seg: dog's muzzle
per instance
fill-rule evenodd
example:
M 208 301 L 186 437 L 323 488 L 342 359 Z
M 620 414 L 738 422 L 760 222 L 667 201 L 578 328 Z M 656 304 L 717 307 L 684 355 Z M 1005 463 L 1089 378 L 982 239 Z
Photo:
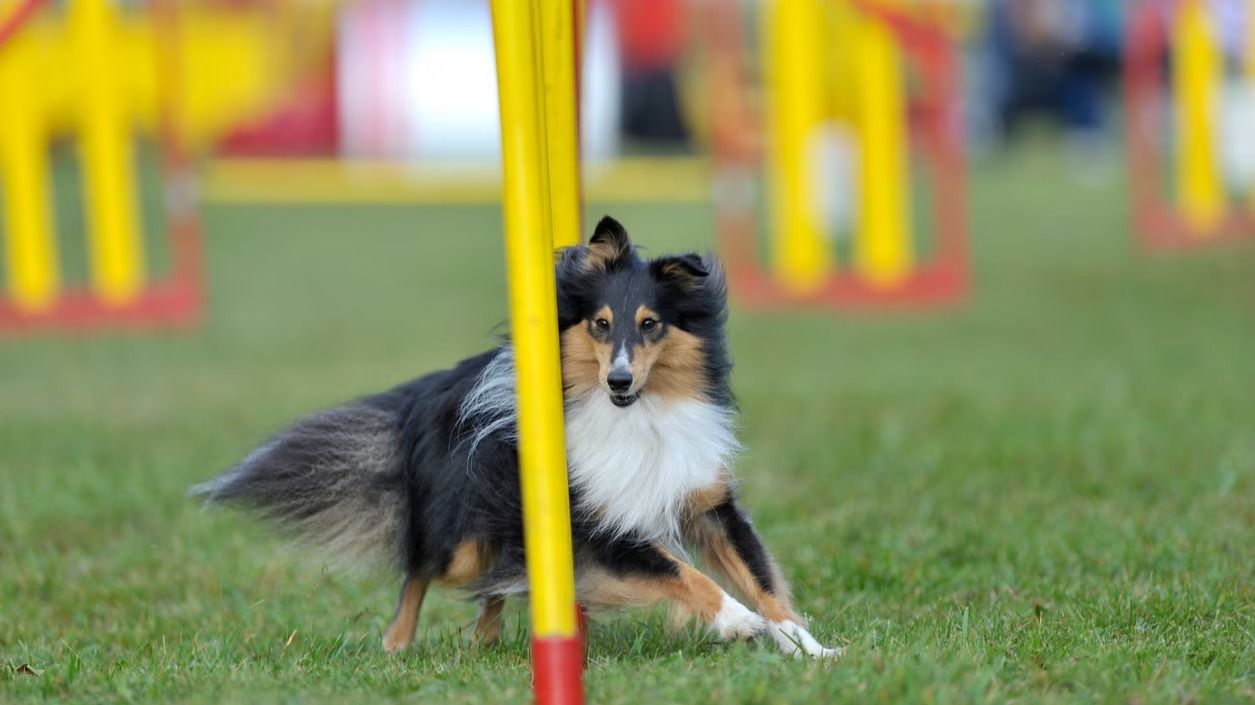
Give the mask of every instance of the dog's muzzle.
M 630 393 L 634 379 L 631 370 L 625 367 L 617 367 L 608 374 L 606 384 L 609 389 L 611 401 L 618 407 L 627 407 L 637 400 L 639 393 Z
M 628 407 L 639 399 L 639 393 L 624 394 L 611 392 L 609 396 L 613 404 L 618 407 Z

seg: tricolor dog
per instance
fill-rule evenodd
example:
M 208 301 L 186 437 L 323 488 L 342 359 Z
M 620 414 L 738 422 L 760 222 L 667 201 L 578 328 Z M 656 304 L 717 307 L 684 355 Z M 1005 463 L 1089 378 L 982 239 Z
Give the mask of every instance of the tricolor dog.
M 727 311 L 725 278 L 717 262 L 694 254 L 640 258 L 622 225 L 607 216 L 597 226 L 588 244 L 560 251 L 556 270 L 577 598 L 588 608 L 666 604 L 702 622 L 722 640 L 769 634 L 786 653 L 828 658 L 840 652 L 817 643 L 791 604 L 788 586 L 737 501 L 731 467 L 738 449 L 724 329 Z M 515 377 L 512 350 L 508 343 L 377 395 L 305 417 L 261 445 L 236 466 L 193 491 L 214 503 L 243 504 L 307 541 L 355 556 L 374 554 L 394 563 L 405 574 L 398 610 L 383 637 L 383 648 L 395 652 L 412 642 L 423 597 L 432 583 L 457 587 L 483 604 L 474 638 L 487 642 L 498 637 L 504 600 L 527 590 L 516 447 Z M 696 559 L 718 582 L 693 566 Z

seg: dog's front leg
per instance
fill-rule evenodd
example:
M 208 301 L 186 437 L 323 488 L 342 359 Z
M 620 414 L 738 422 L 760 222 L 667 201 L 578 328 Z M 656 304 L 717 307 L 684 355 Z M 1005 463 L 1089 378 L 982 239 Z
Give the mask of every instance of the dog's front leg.
M 595 548 L 596 566 L 583 572 L 577 586 L 580 601 L 588 605 L 611 606 L 644 606 L 668 601 L 682 612 L 700 619 L 719 637 L 726 640 L 749 638 L 765 630 L 768 626 L 763 619 L 728 594 L 710 578 L 658 545 L 625 539 L 603 542 Z
M 696 518 L 689 532 L 689 540 L 696 546 L 706 567 L 716 574 L 724 576 L 732 588 L 750 600 L 761 615 L 767 620 L 769 632 L 782 651 L 795 656 L 806 655 L 818 658 L 831 658 L 841 655 L 841 650 L 823 646 L 809 633 L 805 621 L 793 609 L 790 602 L 789 589 L 774 560 L 757 535 L 743 511 L 729 497 Z

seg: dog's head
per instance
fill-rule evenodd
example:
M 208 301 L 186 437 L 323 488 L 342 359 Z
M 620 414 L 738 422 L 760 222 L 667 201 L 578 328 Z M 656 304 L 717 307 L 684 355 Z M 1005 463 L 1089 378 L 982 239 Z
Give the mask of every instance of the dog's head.
M 644 394 L 727 402 L 727 363 L 723 329 L 726 318 L 726 286 L 722 269 L 714 258 L 691 254 L 642 259 L 621 224 L 607 216 L 598 223 L 587 245 L 567 248 L 558 256 L 557 277 L 563 377 L 567 398 L 582 398 L 604 392 L 616 406 L 628 407 Z

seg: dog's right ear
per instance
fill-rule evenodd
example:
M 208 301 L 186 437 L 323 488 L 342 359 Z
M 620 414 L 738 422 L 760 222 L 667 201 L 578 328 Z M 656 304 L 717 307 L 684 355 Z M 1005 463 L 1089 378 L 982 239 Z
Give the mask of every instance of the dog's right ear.
M 604 216 L 597 224 L 589 241 L 588 247 L 589 255 L 588 259 L 589 263 L 605 270 L 613 262 L 629 256 L 631 252 L 632 246 L 626 230 L 618 221 L 609 216 Z

